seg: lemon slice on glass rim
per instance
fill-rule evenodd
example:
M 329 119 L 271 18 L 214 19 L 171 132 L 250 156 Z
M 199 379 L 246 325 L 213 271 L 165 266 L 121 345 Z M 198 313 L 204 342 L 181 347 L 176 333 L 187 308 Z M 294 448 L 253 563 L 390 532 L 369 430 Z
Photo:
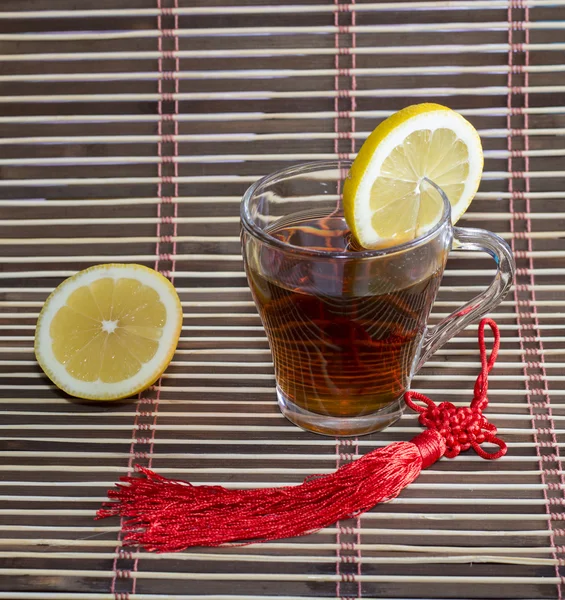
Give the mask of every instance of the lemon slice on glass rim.
M 343 204 L 346 221 L 354 236 L 362 246 L 369 249 L 384 248 L 404 243 L 423 235 L 437 223 L 442 213 L 442 206 L 437 193 L 425 180 L 430 180 L 444 191 L 451 203 L 452 223 L 456 222 L 467 209 L 479 187 L 483 166 L 483 154 L 480 138 L 473 126 L 463 117 L 449 108 L 437 104 L 425 103 L 404 108 L 385 120 L 372 132 L 361 148 L 344 183 Z
M 174 286 L 159 273 L 145 266 L 132 264 L 106 264 L 92 267 L 78 273 L 61 283 L 47 299 L 39 315 L 35 337 L 35 352 L 38 363 L 52 382 L 70 395 L 85 399 L 100 400 L 114 400 L 134 395 L 152 385 L 161 375 L 173 357 L 182 327 L 182 307 Z

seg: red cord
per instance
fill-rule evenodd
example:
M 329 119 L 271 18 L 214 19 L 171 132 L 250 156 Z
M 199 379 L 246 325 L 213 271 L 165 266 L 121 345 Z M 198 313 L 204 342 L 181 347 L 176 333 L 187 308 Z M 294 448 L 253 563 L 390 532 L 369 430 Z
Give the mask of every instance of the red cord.
M 445 457 L 454 458 L 462 452 L 472 448 L 481 458 L 492 460 L 497 459 L 505 455 L 507 451 L 507 446 L 505 442 L 496 436 L 497 430 L 496 426 L 489 422 L 483 414 L 488 404 L 488 375 L 495 364 L 500 344 L 500 332 L 495 322 L 491 319 L 485 318 L 479 323 L 478 337 L 481 359 L 481 372 L 477 378 L 474 388 L 474 396 L 470 407 L 457 407 L 449 402 L 444 402 L 438 405 L 421 393 L 410 391 L 405 394 L 405 402 L 411 408 L 420 413 L 419 422 L 425 427 L 431 430 L 436 430 L 445 440 L 446 444 Z M 487 324 L 490 328 L 494 336 L 493 348 L 488 359 L 484 331 Z M 495 444 L 500 448 L 497 452 L 491 453 L 484 450 L 481 446 L 485 442 Z M 415 403 L 412 399 L 423 402 L 425 407 Z

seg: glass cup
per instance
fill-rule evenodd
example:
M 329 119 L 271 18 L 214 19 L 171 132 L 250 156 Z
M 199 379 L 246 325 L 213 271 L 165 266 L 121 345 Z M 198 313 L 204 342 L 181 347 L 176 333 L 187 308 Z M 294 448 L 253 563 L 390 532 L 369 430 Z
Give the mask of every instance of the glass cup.
M 428 232 L 414 240 L 381 250 L 366 250 L 356 246 L 347 229 L 341 207 L 341 183 L 351 163 L 343 161 L 309 163 L 281 170 L 254 183 L 244 195 L 241 209 L 243 258 L 248 281 L 268 338 L 273 358 L 278 401 L 281 411 L 290 421 L 307 430 L 334 436 L 353 436 L 382 430 L 400 418 L 404 408 L 403 396 L 413 377 L 430 355 L 467 325 L 495 307 L 505 295 L 512 283 L 515 267 L 510 248 L 500 237 L 488 231 L 455 227 L 451 225 L 450 203 L 439 187 L 428 181 L 421 182 L 437 200 L 437 222 Z M 451 249 L 486 252 L 494 258 L 498 271 L 486 290 L 433 327 L 426 326 Z

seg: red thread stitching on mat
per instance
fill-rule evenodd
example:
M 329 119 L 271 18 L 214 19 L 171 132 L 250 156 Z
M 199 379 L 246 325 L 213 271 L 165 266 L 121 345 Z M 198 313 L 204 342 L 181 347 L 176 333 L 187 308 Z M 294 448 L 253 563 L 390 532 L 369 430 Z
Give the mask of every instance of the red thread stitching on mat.
M 362 586 L 361 582 L 362 568 L 362 562 L 361 539 L 361 519 L 359 515 L 356 518 L 356 549 L 357 571 L 358 580 L 357 581 L 357 597 L 360 598 L 362 597 Z M 358 456 L 359 454 L 358 438 L 355 438 L 355 452 Z
M 175 91 L 174 112 L 175 116 L 174 123 L 174 131 L 175 139 L 173 143 L 173 150 L 175 159 L 174 166 L 174 175 L 175 179 L 174 188 L 174 195 L 175 199 L 173 211 L 174 216 L 173 233 L 174 240 L 172 244 L 172 251 L 173 257 L 171 261 L 172 270 L 174 274 L 176 265 L 175 257 L 177 248 L 176 245 L 178 214 L 178 204 L 176 201 L 179 195 L 178 181 L 179 173 L 179 165 L 178 161 L 179 151 L 178 143 L 179 127 L 178 114 L 179 116 L 179 102 L 178 98 L 180 89 L 180 82 L 177 76 L 174 83 Z M 179 43 L 179 39 L 176 34 L 174 39 L 175 49 L 175 72 L 180 74 Z M 175 11 L 174 23 L 176 32 L 179 28 L 179 24 L 178 15 Z M 178 0 L 174 0 L 174 8 L 178 9 Z M 174 275 L 171 280 L 174 284 Z
M 539 327 L 534 270 L 533 258 L 531 254 L 529 260 L 532 303 L 532 312 L 537 335 L 539 339 L 539 360 L 537 364 L 542 374 L 543 392 L 547 399 L 547 417 L 551 430 L 551 439 L 555 446 L 556 463 L 559 468 L 546 470 L 547 474 L 559 475 L 561 493 L 565 485 L 565 479 L 562 468 L 560 452 L 556 437 L 547 379 L 543 341 Z M 524 86 L 526 90 L 524 97 L 524 103 L 526 110 L 524 116 L 524 128 L 525 132 L 524 141 L 526 155 L 524 159 L 525 171 L 526 204 L 527 220 L 527 232 L 531 234 L 531 221 L 529 217 L 531 209 L 529 167 L 529 159 L 528 152 L 530 147 L 529 142 L 529 96 L 529 72 L 530 58 L 529 54 L 530 34 L 530 29 L 525 26 L 525 54 Z M 522 2 L 524 9 L 525 23 L 529 23 L 530 9 L 527 3 Z M 528 251 L 532 252 L 532 238 L 528 237 Z M 559 590 L 559 599 L 561 599 L 561 584 Z M 557 574 L 560 575 L 559 571 L 556 569 Z M 554 514 L 550 513 L 553 519 Z
M 179 79 L 174 75 L 180 72 L 180 62 L 178 57 L 179 43 L 177 32 L 179 27 L 178 14 L 173 10 L 178 8 L 178 0 L 174 0 L 174 8 L 161 6 L 162 0 L 157 0 L 158 13 L 157 22 L 160 33 L 158 40 L 159 59 L 158 64 L 159 71 L 158 88 L 159 97 L 158 106 L 158 137 L 157 152 L 159 157 L 158 170 L 159 183 L 157 189 L 158 199 L 156 236 L 157 234 L 155 268 L 165 276 L 169 276 L 170 272 L 159 269 L 161 261 L 170 261 L 173 273 L 175 268 L 178 205 L 176 201 L 178 197 L 178 103 Z M 130 446 L 127 471 L 130 475 L 134 469 L 133 461 L 142 458 L 147 460 L 148 465 L 151 469 L 160 396 L 161 379 L 151 389 L 156 391 L 155 399 L 138 396 Z M 123 536 L 123 518 L 120 524 L 121 529 L 118 539 L 113 565 L 114 575 L 111 584 L 111 592 L 116 600 L 130 600 L 130 594 L 136 594 L 136 578 L 131 575 L 138 570 L 139 557 L 120 546 Z M 131 592 L 116 592 L 117 579 L 131 579 Z M 162 26 L 162 16 L 174 15 L 174 30 L 164 30 Z M 163 51 L 163 37 L 174 37 L 175 51 Z M 163 135 L 163 124 L 167 121 L 174 121 L 174 136 Z M 175 58 L 175 72 L 164 72 L 163 60 Z M 162 205 L 174 203 L 174 218 L 162 215 Z M 163 91 L 163 80 L 174 80 L 175 95 Z M 174 101 L 174 115 L 163 114 L 163 102 Z M 174 199 L 163 194 L 163 186 L 167 183 L 174 183 Z M 174 177 L 163 176 L 163 167 L 164 163 L 173 163 Z M 131 569 L 119 569 L 118 559 L 134 560 Z M 163 147 L 165 143 L 173 143 L 173 157 L 163 156 Z M 162 234 L 162 224 L 173 224 L 173 236 Z M 172 243 L 172 253 L 161 253 L 160 243 Z M 136 437 L 139 431 L 150 431 L 150 437 Z M 153 404 L 153 410 L 145 411 L 139 409 L 145 404 Z M 136 450 L 136 444 L 150 446 L 148 451 Z M 151 424 L 140 423 L 140 418 L 152 418 Z
M 354 597 L 344 596 L 341 593 L 341 583 L 357 583 L 358 588 L 357 591 L 356 599 L 361 598 L 361 583 L 358 577 L 361 573 L 360 529 L 361 525 L 359 517 L 356 517 L 356 527 L 342 526 L 339 520 L 336 524 L 337 531 L 336 536 L 337 547 L 336 552 L 336 575 L 340 578 L 336 580 L 336 596 L 341 600 L 354 600 Z M 357 437 L 351 440 L 341 440 L 336 437 L 336 468 L 339 468 L 342 460 L 355 460 L 359 453 Z M 341 573 L 341 565 L 344 563 L 357 565 L 357 573 Z M 346 446 L 354 445 L 355 449 L 355 453 L 341 453 L 341 445 Z M 355 535 L 356 538 L 354 543 L 341 540 L 343 535 Z M 355 556 L 341 554 L 345 551 L 351 551 L 356 553 Z
M 353 29 L 351 32 L 351 45 L 353 52 L 351 52 L 351 65 L 352 69 L 351 80 L 351 88 L 353 93 L 351 97 L 350 138 L 350 150 L 353 155 L 356 149 L 355 142 L 356 123 L 355 118 L 355 114 L 357 109 L 356 98 L 357 83 L 355 71 L 357 66 L 356 57 L 356 37 L 355 28 L 357 23 L 356 19 L 355 0 L 352 0 L 351 9 L 351 24 Z M 356 518 L 356 542 L 357 574 L 358 578 L 357 583 L 357 597 L 362 598 L 362 586 L 361 582 L 362 568 L 361 533 L 361 519 L 359 515 Z M 354 438 L 355 448 L 355 454 L 359 456 L 359 449 L 358 438 Z
M 508 41 L 509 45 L 508 60 L 509 69 L 507 86 L 509 90 L 507 101 L 508 112 L 507 121 L 508 136 L 507 147 L 510 154 L 508 160 L 508 171 L 512 174 L 508 186 L 510 194 L 510 212 L 514 215 L 510 220 L 511 231 L 514 235 L 511 240 L 512 248 L 515 252 L 516 239 L 527 238 L 528 252 L 532 252 L 530 209 L 530 198 L 529 159 L 527 155 L 529 148 L 529 118 L 528 111 L 518 107 L 515 110 L 512 106 L 512 94 L 521 89 L 512 86 L 512 73 L 524 73 L 524 107 L 529 108 L 529 95 L 527 91 L 529 84 L 529 52 L 527 48 L 529 41 L 529 29 L 522 24 L 514 22 L 512 8 L 525 8 L 525 23 L 529 22 L 529 8 L 521 1 L 513 0 L 508 8 Z M 540 417 L 533 412 L 534 407 L 531 401 L 531 395 L 543 394 L 549 401 L 546 373 L 544 365 L 543 344 L 540 333 L 537 314 L 532 255 L 529 255 L 528 269 L 519 269 L 521 275 L 529 275 L 531 301 L 526 301 L 531 309 L 537 335 L 532 338 L 522 337 L 522 330 L 527 329 L 522 322 L 523 312 L 516 313 L 519 332 L 520 347 L 524 357 L 526 353 L 525 342 L 530 340 L 538 342 L 539 358 L 538 363 L 541 367 L 542 375 L 531 373 L 527 362 L 523 370 L 526 380 L 525 384 L 537 455 L 541 473 L 542 483 L 548 486 L 543 488 L 552 555 L 556 562 L 555 570 L 556 576 L 560 578 L 557 554 L 558 550 L 555 546 L 555 533 L 552 528 L 552 514 L 550 506 L 554 504 L 561 504 L 562 499 L 548 498 L 547 489 L 552 489 L 552 485 L 546 483 L 546 475 L 559 471 L 562 486 L 564 481 L 561 469 L 550 469 L 545 466 L 549 460 L 541 454 L 541 447 L 554 447 L 555 462 L 560 466 L 560 455 L 555 434 L 551 408 L 548 401 L 543 403 L 548 413 L 549 429 L 536 427 L 536 422 Z M 524 135 L 525 154 L 524 159 L 525 173 L 513 173 L 513 157 L 524 155 L 520 152 L 514 153 L 512 149 L 512 138 L 513 132 L 511 118 L 513 114 L 523 115 L 524 126 L 519 135 Z M 524 51 L 526 69 L 513 67 L 513 52 Z M 514 192 L 512 178 L 517 175 L 524 178 L 526 194 Z M 525 45 L 513 43 L 513 29 L 525 29 Z M 516 219 L 526 220 L 527 235 L 516 236 Z M 514 209 L 514 201 L 525 198 L 527 213 L 516 213 Z M 543 390 L 530 388 L 530 381 L 542 381 L 544 385 Z M 538 441 L 538 435 L 543 433 L 551 435 L 551 443 Z M 562 585 L 557 584 L 558 599 L 562 600 Z M 518 302 L 518 288 L 514 289 L 514 299 Z M 522 256 L 523 252 L 515 253 Z
M 336 94 L 334 98 L 334 112 L 339 115 L 339 76 L 337 72 L 339 67 L 339 55 L 341 50 L 339 46 L 339 33 L 336 31 L 334 35 L 334 45 L 335 49 L 334 64 L 334 68 L 336 72 L 334 76 L 334 90 Z M 339 116 L 335 116 L 334 119 L 334 131 L 335 135 L 334 142 L 334 153 L 339 156 L 339 141 L 338 137 L 339 131 Z M 339 0 L 334 0 L 334 27 L 339 28 L 339 12 L 340 8 L 339 4 Z
M 341 553 L 344 548 L 343 547 L 341 539 L 341 528 L 339 520 L 336 524 L 337 531 L 336 536 L 336 576 L 341 577 L 341 565 L 342 557 Z M 340 440 L 336 438 L 335 446 L 336 460 L 336 471 L 339 467 L 341 462 L 340 459 Z M 337 578 L 336 583 L 336 597 L 341 599 L 341 580 Z M 337 11 L 335 14 L 337 19 Z M 336 2 L 339 0 L 335 0 Z
M 353 93 L 351 96 L 351 119 L 350 117 L 351 125 L 350 129 L 351 135 L 350 137 L 351 141 L 351 152 L 355 154 L 355 139 L 354 135 L 356 131 L 355 114 L 357 109 L 356 98 L 357 85 L 355 72 L 357 63 L 356 60 L 356 35 L 355 31 L 356 23 L 356 19 L 355 0 L 352 0 L 351 23 L 353 29 L 351 32 L 351 46 L 352 50 L 351 55 L 351 66 L 352 70 L 351 79 L 351 88 Z
M 334 68 L 336 72 L 334 79 L 334 89 L 336 93 L 334 100 L 334 111 L 336 115 L 334 119 L 334 132 L 336 136 L 334 143 L 334 151 L 339 160 L 345 160 L 349 158 L 349 153 L 340 151 L 339 139 L 350 139 L 351 152 L 355 152 L 355 142 L 354 138 L 355 128 L 355 120 L 354 113 L 356 109 L 356 102 L 355 95 L 351 93 L 356 91 L 356 77 L 354 71 L 356 67 L 356 54 L 351 50 L 356 48 L 356 34 L 350 30 L 356 25 L 356 12 L 350 8 L 356 3 L 349 5 L 340 5 L 338 0 L 334 0 L 334 25 L 337 30 L 334 36 L 335 53 L 334 58 Z M 339 12 L 351 12 L 351 25 L 339 25 Z M 351 89 L 340 89 L 339 76 L 349 77 L 351 81 Z M 351 46 L 340 47 L 340 34 L 351 34 Z M 339 98 L 348 98 L 350 102 L 350 110 L 344 111 L 339 110 Z M 339 62 L 339 55 L 344 55 L 350 58 L 351 67 L 341 68 Z M 348 118 L 350 123 L 346 131 L 339 132 L 339 118 Z
M 354 92 L 357 88 L 355 72 L 356 66 L 356 53 L 351 51 L 356 48 L 356 35 L 352 28 L 356 26 L 356 12 L 354 8 L 355 0 L 350 4 L 340 4 L 340 0 L 334 0 L 334 25 L 336 29 L 334 37 L 335 54 L 334 59 L 334 68 L 336 72 L 334 79 L 335 96 L 334 101 L 334 152 L 339 160 L 347 160 L 355 151 L 355 121 L 356 101 Z M 341 582 L 353 583 L 357 582 L 357 598 L 361 598 L 362 594 L 361 583 L 358 577 L 361 573 L 360 524 L 360 517 L 356 517 L 356 528 L 342 527 L 340 522 L 336 523 L 337 532 L 336 537 L 337 546 L 336 553 L 336 596 L 342 600 L 354 600 L 341 594 Z M 336 440 L 336 469 L 342 460 L 353 460 L 355 455 L 359 454 L 358 439 L 351 440 Z M 341 563 L 357 563 L 357 573 L 341 573 Z M 339 25 L 339 13 L 350 13 L 351 25 Z M 351 35 L 351 46 L 340 47 L 340 35 Z M 349 110 L 339 110 L 339 98 L 349 98 L 350 104 Z M 342 139 L 350 139 L 350 152 L 340 152 L 340 143 Z M 349 77 L 351 89 L 340 89 L 340 76 Z M 339 56 L 348 56 L 350 61 L 350 67 L 341 68 L 339 62 Z M 342 541 L 342 534 L 356 535 L 355 543 Z M 339 130 L 340 119 L 348 119 L 347 129 L 343 132 Z M 354 446 L 354 454 L 341 452 L 341 446 L 349 447 Z M 347 175 L 344 170 L 338 183 L 338 196 L 341 192 L 341 180 Z M 343 551 L 356 552 L 355 556 L 342 556 Z

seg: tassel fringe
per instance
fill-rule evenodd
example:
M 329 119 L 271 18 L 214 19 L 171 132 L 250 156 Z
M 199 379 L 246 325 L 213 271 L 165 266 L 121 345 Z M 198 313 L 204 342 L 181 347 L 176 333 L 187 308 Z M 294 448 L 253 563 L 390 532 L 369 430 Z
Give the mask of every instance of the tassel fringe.
M 419 475 L 424 461 L 437 460 L 445 449 L 441 436 L 423 432 L 414 441 L 426 434 L 424 448 L 428 449 L 424 459 L 417 443 L 399 442 L 374 451 L 328 475 L 309 476 L 301 485 L 273 488 L 243 490 L 203 485 L 195 486 L 183 481 L 165 478 L 145 468 L 138 469 L 145 477 L 123 477 L 118 489 L 109 491 L 109 497 L 118 502 L 107 502 L 96 517 L 125 516 L 125 544 L 139 545 L 150 551 L 163 552 L 179 551 L 193 546 L 215 546 L 230 542 L 242 542 L 265 541 L 308 534 L 330 525 L 339 520 L 353 517 L 368 510 L 378 503 L 394 498 Z

